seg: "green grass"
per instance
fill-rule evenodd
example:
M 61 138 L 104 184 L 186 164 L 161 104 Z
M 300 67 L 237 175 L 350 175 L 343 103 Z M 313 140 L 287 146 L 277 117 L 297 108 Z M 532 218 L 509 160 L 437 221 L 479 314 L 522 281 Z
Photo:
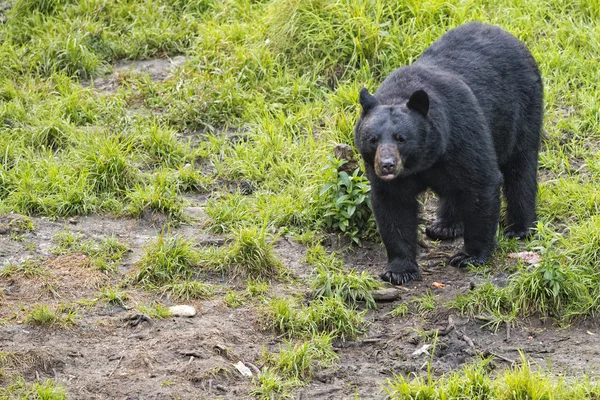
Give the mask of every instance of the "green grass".
M 338 355 L 333 351 L 331 335 L 325 333 L 315 335 L 308 340 L 294 343 L 286 342 L 284 346 L 279 348 L 279 352 L 274 354 L 268 354 L 265 350 L 263 356 L 264 366 L 259 377 L 254 379 L 253 395 L 260 399 L 283 398 L 291 397 L 291 390 L 308 383 L 316 371 L 333 366 L 338 359 Z
M 529 399 L 593 399 L 598 398 L 600 387 L 586 378 L 582 379 L 571 379 L 558 376 L 530 365 L 523 355 L 520 364 L 493 375 L 490 374 L 489 360 L 485 360 L 464 366 L 460 371 L 453 372 L 437 378 L 417 376 L 409 377 L 397 375 L 387 381 L 384 390 L 389 399 L 437 400 L 466 399 L 496 399 L 500 400 Z
M 67 326 L 73 325 L 76 323 L 77 313 L 74 307 L 62 305 L 58 307 L 50 307 L 46 305 L 37 305 L 26 311 L 26 315 L 24 321 L 26 324 L 42 326 L 56 326 L 54 325 Z
M 138 269 L 135 280 L 143 285 L 152 286 L 170 284 L 179 280 L 186 280 L 192 277 L 194 267 L 198 266 L 199 259 L 198 254 L 191 240 L 179 236 L 167 235 L 161 234 L 155 242 L 151 243 L 146 247 L 144 255 L 138 264 Z
M 335 254 L 327 255 L 322 246 L 317 245 L 307 251 L 306 261 L 311 265 L 315 266 L 311 280 L 311 286 L 314 298 L 329 297 L 337 297 L 351 305 L 355 305 L 359 302 L 364 301 L 367 308 L 375 309 L 377 306 L 370 291 L 383 287 L 381 281 L 364 271 L 359 274 L 355 270 L 345 271 L 343 267 L 343 263 L 337 259 Z
M 53 239 L 57 246 L 52 249 L 52 252 L 59 255 L 80 252 L 85 254 L 90 257 L 90 265 L 98 270 L 108 272 L 114 272 L 125 253 L 129 250 L 129 246 L 114 236 L 109 236 L 101 241 L 90 239 L 84 241 L 84 235 L 80 232 L 71 232 L 67 225 L 65 229 L 56 233 Z
M 171 317 L 171 314 L 168 307 L 158 302 L 153 302 L 149 304 L 138 305 L 136 308 L 140 313 L 145 315 L 152 319 L 163 319 Z
M 317 299 L 307 306 L 300 306 L 291 298 L 275 298 L 263 309 L 265 326 L 289 337 L 303 337 L 323 333 L 328 333 L 335 337 L 339 337 L 343 340 L 355 338 L 365 332 L 367 323 L 363 318 L 365 312 L 359 312 L 352 308 L 348 308 L 342 300 L 336 297 Z
M 22 377 L 14 376 L 7 382 L 3 382 L 3 384 L 0 388 L 0 399 L 23 399 L 56 400 L 63 400 L 67 399 L 66 392 L 64 388 L 53 381 L 46 379 L 40 382 L 28 383 Z

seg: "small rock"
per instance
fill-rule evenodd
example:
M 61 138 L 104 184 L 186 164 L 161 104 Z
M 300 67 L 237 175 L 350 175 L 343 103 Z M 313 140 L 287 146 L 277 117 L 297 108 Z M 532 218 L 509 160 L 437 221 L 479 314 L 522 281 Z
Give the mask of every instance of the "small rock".
M 417 357 L 423 354 L 427 354 L 428 349 L 433 346 L 431 345 L 433 344 L 425 344 L 420 348 L 414 351 L 412 354 L 413 357 Z
M 176 305 L 178 306 L 173 306 L 169 307 L 169 312 L 170 312 L 172 316 L 185 317 L 192 317 L 196 315 L 196 310 L 194 307 L 187 305 Z
M 248 377 L 252 377 L 253 375 L 252 371 L 241 361 L 237 361 L 239 362 L 235 364 L 234 365 L 238 371 L 242 374 L 242 376 Z

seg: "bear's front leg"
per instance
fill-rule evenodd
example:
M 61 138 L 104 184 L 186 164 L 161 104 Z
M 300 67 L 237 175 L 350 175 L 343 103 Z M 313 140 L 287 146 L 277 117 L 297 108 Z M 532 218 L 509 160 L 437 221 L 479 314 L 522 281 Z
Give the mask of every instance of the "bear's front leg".
M 421 276 L 416 261 L 418 203 L 416 198 L 417 190 L 410 191 L 410 184 L 403 190 L 401 185 L 391 184 L 372 185 L 372 205 L 379 232 L 387 252 L 388 262 L 386 270 L 380 275 L 381 279 L 396 285 L 401 285 L 413 280 L 420 280 Z

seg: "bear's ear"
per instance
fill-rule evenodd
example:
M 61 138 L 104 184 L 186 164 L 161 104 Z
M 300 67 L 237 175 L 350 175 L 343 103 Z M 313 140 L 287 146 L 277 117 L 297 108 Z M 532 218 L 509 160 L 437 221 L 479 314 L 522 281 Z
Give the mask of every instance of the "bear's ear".
M 359 94 L 359 100 L 365 114 L 367 113 L 378 105 L 379 105 L 379 100 L 369 93 L 367 89 L 366 88 L 362 88 Z
M 407 107 L 418 112 L 425 117 L 427 116 L 429 109 L 429 97 L 427 93 L 423 90 L 416 90 L 411 96 L 407 103 Z

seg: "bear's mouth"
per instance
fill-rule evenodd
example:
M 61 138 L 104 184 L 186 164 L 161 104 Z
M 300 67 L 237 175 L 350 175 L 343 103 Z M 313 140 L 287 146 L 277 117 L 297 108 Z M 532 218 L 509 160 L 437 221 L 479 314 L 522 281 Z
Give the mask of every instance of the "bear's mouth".
M 384 180 L 385 181 L 390 181 L 397 177 L 397 174 L 388 174 L 381 176 L 382 175 L 378 175 L 380 179 Z

